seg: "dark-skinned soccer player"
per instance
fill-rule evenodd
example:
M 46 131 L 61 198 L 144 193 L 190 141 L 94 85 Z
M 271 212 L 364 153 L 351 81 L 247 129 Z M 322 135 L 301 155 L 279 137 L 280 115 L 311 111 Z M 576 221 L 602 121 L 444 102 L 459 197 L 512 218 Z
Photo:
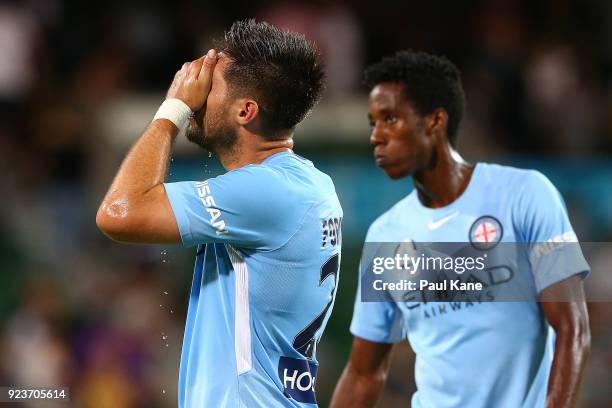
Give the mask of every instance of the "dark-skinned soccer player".
M 536 293 L 533 301 L 441 302 L 396 301 L 364 302 L 358 290 L 351 329 L 354 339 L 349 361 L 336 387 L 331 406 L 335 408 L 373 407 L 383 390 L 394 344 L 407 338 L 416 355 L 415 374 L 417 390 L 412 399 L 412 408 L 570 407 L 574 405 L 590 343 L 588 317 L 581 280 L 589 271 L 568 218 L 562 198 L 550 181 L 539 172 L 479 162 L 471 164 L 462 159 L 454 147 L 464 109 L 465 99 L 458 70 L 448 59 L 419 52 L 399 52 L 366 69 L 365 80 L 370 89 L 368 114 L 376 163 L 392 180 L 412 176 L 415 189 L 375 221 L 368 231 L 366 242 L 456 242 L 497 244 L 520 243 L 526 248 L 553 242 L 568 243 L 557 247 L 551 256 L 572 260 L 546 268 L 546 262 L 537 262 L 526 253 L 522 259 L 529 265 L 521 271 L 530 278 Z

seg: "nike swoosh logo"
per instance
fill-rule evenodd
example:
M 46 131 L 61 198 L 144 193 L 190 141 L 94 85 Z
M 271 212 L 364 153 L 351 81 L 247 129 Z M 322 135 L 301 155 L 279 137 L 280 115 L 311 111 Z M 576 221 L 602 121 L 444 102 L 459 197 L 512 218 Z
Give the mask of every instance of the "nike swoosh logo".
M 452 219 L 459 215 L 459 211 L 456 211 L 438 220 L 434 221 L 433 220 L 428 223 L 428 227 L 431 231 L 437 229 Z

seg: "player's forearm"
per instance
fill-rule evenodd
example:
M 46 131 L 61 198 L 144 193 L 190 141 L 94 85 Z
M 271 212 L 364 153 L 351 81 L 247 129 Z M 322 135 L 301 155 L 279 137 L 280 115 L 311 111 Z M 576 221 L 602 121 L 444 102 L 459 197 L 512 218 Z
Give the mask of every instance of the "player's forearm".
M 548 387 L 548 392 L 546 404 L 546 408 L 567 408 L 574 407 L 583 371 L 590 348 L 590 335 L 588 324 L 578 323 L 574 326 L 561 329 L 557 328 L 556 333 L 555 353 L 552 366 Z
M 171 121 L 160 119 L 152 122 L 124 159 L 98 211 L 97 218 L 98 226 L 105 232 L 111 232 L 119 224 L 125 225 L 132 218 L 139 218 L 140 213 L 153 194 L 160 194 L 163 190 L 163 185 L 171 155 L 171 148 L 178 132 L 177 128 Z
M 330 408 L 344 408 L 348 407 L 355 408 L 365 408 L 374 407 L 380 396 L 384 388 L 386 374 L 368 376 L 360 375 L 356 371 L 350 364 L 345 369 L 334 391 Z

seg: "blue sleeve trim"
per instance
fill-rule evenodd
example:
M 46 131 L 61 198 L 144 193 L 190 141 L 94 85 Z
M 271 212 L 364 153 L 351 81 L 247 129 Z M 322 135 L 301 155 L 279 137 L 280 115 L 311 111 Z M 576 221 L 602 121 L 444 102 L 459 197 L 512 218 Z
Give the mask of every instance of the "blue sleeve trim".
M 531 263 L 537 290 L 539 293 L 546 288 L 552 285 L 575 275 L 580 275 L 583 280 L 590 273 L 590 268 L 583 255 L 578 242 L 569 242 L 564 245 L 554 250 L 550 253 L 546 255 L 531 259 Z
M 350 331 L 352 335 L 363 339 L 371 342 L 389 344 L 395 344 L 403 341 L 405 339 L 403 337 L 395 338 L 391 338 L 387 335 L 378 330 L 370 330 L 362 328 L 355 327 L 355 325 L 351 324 Z
M 546 278 L 539 280 L 537 289 L 539 294 L 544 290 L 549 287 L 562 281 L 574 276 L 579 275 L 582 281 L 589 275 L 590 271 L 588 268 L 584 270 L 574 271 L 569 271 L 565 273 L 553 275 L 550 275 Z

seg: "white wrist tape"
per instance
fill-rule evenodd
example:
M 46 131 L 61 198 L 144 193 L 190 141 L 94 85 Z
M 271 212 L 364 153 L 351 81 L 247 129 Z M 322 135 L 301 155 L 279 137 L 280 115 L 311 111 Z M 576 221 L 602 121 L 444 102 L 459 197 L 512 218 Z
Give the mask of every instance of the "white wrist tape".
M 153 120 L 160 119 L 166 119 L 174 123 L 178 127 L 179 131 L 187 127 L 192 111 L 182 100 L 175 98 L 169 98 L 164 101 L 159 108 L 154 116 Z

